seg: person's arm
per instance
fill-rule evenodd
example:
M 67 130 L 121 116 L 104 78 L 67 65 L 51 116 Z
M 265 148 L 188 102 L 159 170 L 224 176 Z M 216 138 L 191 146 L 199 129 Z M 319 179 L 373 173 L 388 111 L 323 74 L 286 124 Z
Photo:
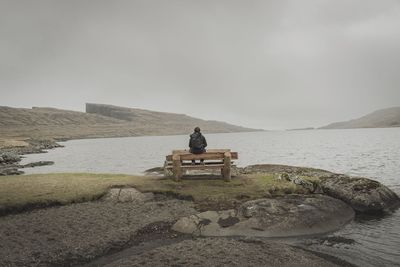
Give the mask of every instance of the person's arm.
M 206 146 L 207 148 L 207 142 L 205 137 L 203 136 L 204 149 Z
M 192 141 L 191 143 L 192 138 L 190 136 L 189 141 L 189 148 L 192 148 Z

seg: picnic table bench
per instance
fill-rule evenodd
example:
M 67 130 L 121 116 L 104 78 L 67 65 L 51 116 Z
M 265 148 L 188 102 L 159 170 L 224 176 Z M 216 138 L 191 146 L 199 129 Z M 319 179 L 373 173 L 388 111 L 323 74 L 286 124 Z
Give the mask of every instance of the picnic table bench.
M 166 156 L 164 167 L 164 173 L 168 176 L 167 172 L 172 170 L 173 177 L 177 182 L 181 179 L 184 170 L 191 170 L 220 169 L 222 177 L 227 181 L 231 181 L 231 168 L 233 164 L 232 160 L 238 159 L 238 152 L 231 152 L 230 149 L 208 149 L 207 151 L 201 154 L 194 154 L 187 150 L 173 150 L 171 154 Z M 193 164 L 191 160 L 203 160 L 203 163 L 199 163 Z

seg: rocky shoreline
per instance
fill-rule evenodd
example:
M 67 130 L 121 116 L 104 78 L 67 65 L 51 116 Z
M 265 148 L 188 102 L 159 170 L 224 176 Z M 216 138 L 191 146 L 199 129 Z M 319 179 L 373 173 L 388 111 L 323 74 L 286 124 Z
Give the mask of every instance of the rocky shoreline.
M 134 187 L 120 186 L 110 189 L 107 195 L 93 201 L 50 207 L 42 207 L 14 214 L 0 216 L 0 265 L 11 266 L 71 266 L 85 264 L 89 266 L 190 266 L 194 265 L 245 266 L 355 266 L 350 263 L 332 256 L 307 250 L 305 246 L 297 247 L 275 238 L 317 235 L 335 231 L 354 219 L 356 213 L 386 213 L 400 206 L 400 198 L 387 187 L 375 181 L 361 177 L 351 177 L 318 169 L 280 165 L 261 164 L 236 169 L 236 176 L 268 175 L 283 182 L 293 183 L 301 194 L 288 192 L 274 194 L 274 188 L 268 188 L 262 198 L 253 199 L 245 194 L 238 196 L 230 210 L 216 202 L 207 206 L 209 210 L 198 210 L 194 199 L 175 192 L 139 191 Z M 0 175 L 21 174 L 20 168 L 52 163 L 43 162 L 20 165 L 21 155 L 31 153 L 43 153 L 45 149 L 60 147 L 56 142 L 47 140 L 30 140 L 29 145 L 22 147 L 4 148 L 0 149 Z M 338 237 L 314 240 L 330 245 L 339 242 L 355 242 Z M 153 168 L 149 173 L 163 172 L 162 168 Z
M 22 142 L 22 145 L 12 146 L 8 146 L 0 147 L 0 176 L 13 175 L 19 175 L 25 173 L 20 169 L 26 168 L 30 168 L 38 166 L 51 165 L 55 163 L 51 161 L 46 161 L 34 162 L 22 165 L 20 163 L 23 154 L 47 153 L 45 150 L 57 148 L 64 147 L 56 142 L 56 141 L 48 139 L 43 140 L 37 139 L 27 139 Z
M 284 243 L 271 240 L 251 237 L 204 237 L 176 232 L 173 228 L 174 223 L 180 219 L 197 213 L 191 201 L 177 199 L 161 194 L 142 193 L 132 188 L 112 189 L 108 195 L 97 201 L 54 207 L 0 217 L 0 233 L 2 240 L 0 247 L 0 264 L 7 266 L 71 266 L 85 264 L 89 266 L 208 266 L 350 266 L 352 265 L 334 257 L 321 254 L 317 255 L 304 249 L 300 249 Z

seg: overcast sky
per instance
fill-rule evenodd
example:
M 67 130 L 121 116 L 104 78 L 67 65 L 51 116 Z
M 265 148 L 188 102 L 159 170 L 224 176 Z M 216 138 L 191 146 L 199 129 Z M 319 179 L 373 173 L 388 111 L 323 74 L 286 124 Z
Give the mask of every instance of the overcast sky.
M 0 0 L 0 105 L 19 107 L 48 106 L 84 111 L 84 102 L 93 102 L 188 114 L 205 119 L 221 120 L 245 126 L 269 129 L 281 129 L 322 125 L 359 116 L 377 109 L 400 105 L 400 0 L 278 0 L 274 1 L 162 0 L 123 1 L 47 0 Z

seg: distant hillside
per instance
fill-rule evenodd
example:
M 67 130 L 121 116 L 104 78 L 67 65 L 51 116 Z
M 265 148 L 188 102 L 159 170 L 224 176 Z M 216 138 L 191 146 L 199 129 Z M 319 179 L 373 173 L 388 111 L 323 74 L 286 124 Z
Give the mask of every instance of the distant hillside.
M 172 130 L 178 133 L 186 133 L 196 126 L 199 126 L 204 132 L 233 132 L 256 131 L 252 129 L 212 120 L 204 120 L 192 117 L 182 114 L 158 112 L 140 109 L 120 107 L 116 106 L 100 104 L 94 104 L 88 103 L 86 106 L 86 113 L 95 114 L 109 117 L 127 122 L 138 127 L 147 127 L 153 129 L 158 133 L 162 133 L 163 129 L 168 132 Z
M 98 104 L 86 104 L 87 113 L 51 108 L 35 108 L 30 109 L 6 107 L 0 107 L 0 137 L 14 138 L 25 138 L 29 137 L 38 138 L 48 138 L 73 139 L 84 138 L 115 137 L 155 135 L 189 134 L 195 126 L 201 127 L 204 132 L 209 133 L 232 132 L 255 131 L 256 130 L 216 121 L 208 121 L 195 118 L 180 114 L 158 112 Z
M 360 128 L 375 128 L 396 127 L 400 127 L 400 107 L 394 107 L 390 108 L 378 110 L 362 117 L 348 121 L 340 122 L 333 123 L 320 128 L 322 129 L 337 129 Z

